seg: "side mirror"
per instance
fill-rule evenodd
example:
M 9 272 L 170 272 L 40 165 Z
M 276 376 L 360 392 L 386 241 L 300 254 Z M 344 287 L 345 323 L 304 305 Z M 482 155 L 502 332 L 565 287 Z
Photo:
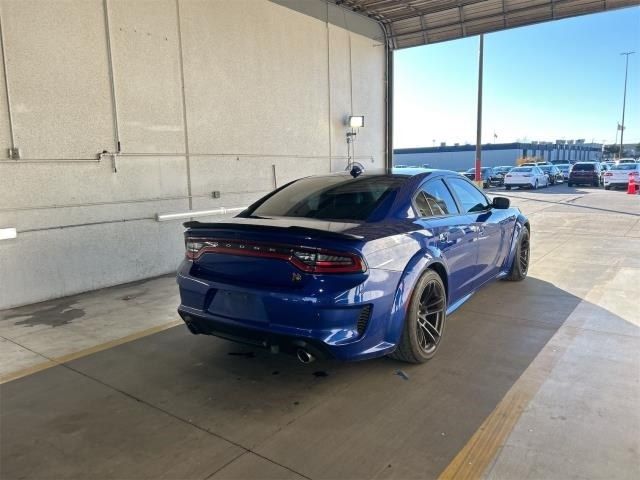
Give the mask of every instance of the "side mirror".
M 492 207 L 498 209 L 508 209 L 510 206 L 510 199 L 505 197 L 494 197 L 492 203 Z

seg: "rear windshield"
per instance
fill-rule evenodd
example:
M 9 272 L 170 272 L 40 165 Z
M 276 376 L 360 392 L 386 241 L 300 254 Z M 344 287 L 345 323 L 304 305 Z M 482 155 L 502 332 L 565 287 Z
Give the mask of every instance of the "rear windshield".
M 638 169 L 637 164 L 629 163 L 624 163 L 616 165 L 615 165 L 611 167 L 611 170 L 633 170 Z
M 267 199 L 250 214 L 255 217 L 276 216 L 313 218 L 328 220 L 366 220 L 385 198 L 398 190 L 408 177 L 404 176 L 363 176 L 355 179 L 346 175 L 337 175 L 333 176 L 311 177 L 299 180 L 287 186 Z
M 562 165 L 557 165 L 557 168 L 562 171 L 565 171 L 569 170 L 570 166 L 571 165 L 565 164 L 560 164 Z
M 574 171 L 592 171 L 596 168 L 594 164 L 575 164 L 572 169 Z
M 532 171 L 532 167 L 516 167 L 518 168 L 514 168 L 509 172 L 511 173 L 515 173 L 513 172 L 520 173 L 527 173 Z

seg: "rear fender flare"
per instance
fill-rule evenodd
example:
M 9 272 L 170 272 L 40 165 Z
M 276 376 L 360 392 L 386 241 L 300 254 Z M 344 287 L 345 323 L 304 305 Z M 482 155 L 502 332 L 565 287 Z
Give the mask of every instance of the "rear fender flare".
M 445 259 L 436 252 L 428 250 L 422 250 L 415 254 L 408 263 L 397 286 L 387 329 L 386 340 L 392 343 L 397 344 L 401 336 L 407 309 L 415 286 L 417 282 L 425 271 L 437 264 L 445 271 L 447 278 L 449 277 L 449 269 Z M 447 279 L 442 280 L 447 283 Z
M 509 271 L 514 260 L 516 252 L 517 247 L 517 243 L 520 235 L 521 230 L 526 226 L 530 229 L 529 223 L 525 216 L 520 213 L 516 220 L 510 245 L 509 254 L 505 262 L 503 270 L 507 272 Z

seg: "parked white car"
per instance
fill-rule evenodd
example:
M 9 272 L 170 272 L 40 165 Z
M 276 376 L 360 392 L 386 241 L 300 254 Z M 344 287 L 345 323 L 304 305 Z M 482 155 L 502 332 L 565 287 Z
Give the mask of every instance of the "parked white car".
M 616 165 L 625 164 L 630 164 L 637 163 L 637 161 L 633 158 L 623 158 L 616 160 Z
M 509 190 L 513 187 L 525 187 L 535 189 L 548 186 L 548 177 L 538 166 L 520 166 L 512 169 L 506 175 L 504 181 L 505 189 Z
M 640 164 L 636 163 L 620 163 L 615 165 L 608 171 L 604 175 L 604 187 L 607 191 L 612 188 L 621 187 L 626 188 L 629 183 L 629 175 L 631 174 L 634 178 L 635 183 L 640 182 Z

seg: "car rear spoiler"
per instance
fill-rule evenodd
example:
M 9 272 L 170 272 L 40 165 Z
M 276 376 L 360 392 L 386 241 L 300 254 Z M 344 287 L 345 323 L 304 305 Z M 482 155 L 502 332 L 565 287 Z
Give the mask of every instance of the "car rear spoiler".
M 298 226 L 287 226 L 287 227 L 271 225 L 262 225 L 243 223 L 226 223 L 222 222 L 204 223 L 196 221 L 182 223 L 185 228 L 196 230 L 200 229 L 215 230 L 252 231 L 285 232 L 333 239 L 359 241 L 365 238 L 360 235 L 338 232 Z

